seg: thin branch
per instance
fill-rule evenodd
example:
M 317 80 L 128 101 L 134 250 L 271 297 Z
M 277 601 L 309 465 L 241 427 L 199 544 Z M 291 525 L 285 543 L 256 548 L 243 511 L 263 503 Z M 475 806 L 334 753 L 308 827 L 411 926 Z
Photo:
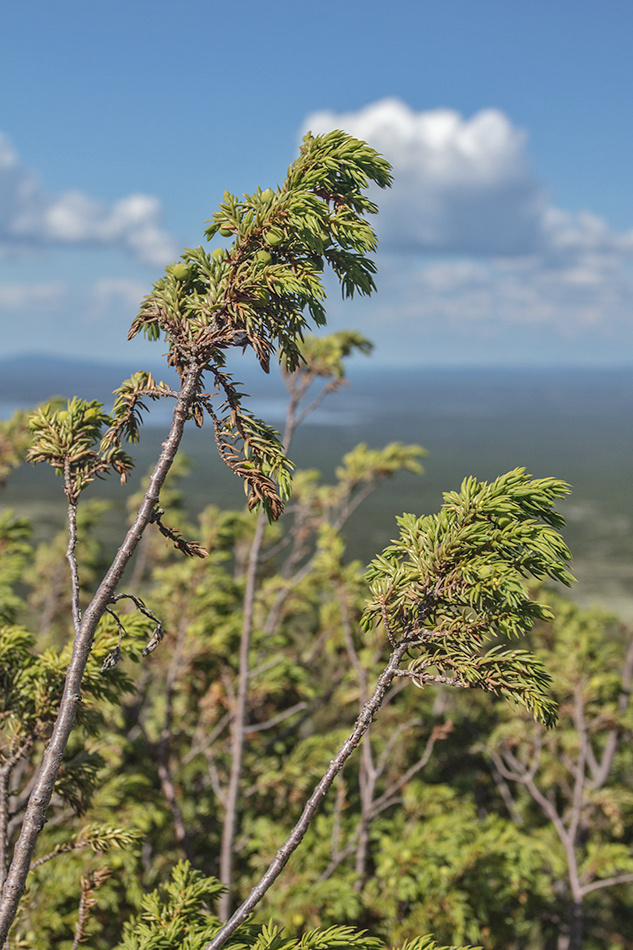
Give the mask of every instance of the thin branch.
M 600 880 L 588 885 L 582 887 L 582 896 L 599 889 L 612 886 L 623 883 L 628 883 L 633 881 L 633 873 L 628 873 Z
M 405 732 L 414 727 L 423 725 L 423 721 L 418 718 L 414 718 L 400 725 L 391 731 L 388 739 L 378 760 L 377 767 L 378 775 L 382 775 L 385 771 L 388 760 L 391 753 L 398 743 L 401 737 Z M 387 695 L 383 703 L 383 709 L 389 701 L 389 695 Z
M 430 735 L 427 740 L 423 754 L 410 768 L 405 771 L 401 777 L 397 780 L 377 799 L 373 803 L 373 808 L 379 808 L 388 799 L 393 797 L 414 776 L 426 766 L 433 752 L 435 744 L 445 738 L 453 730 L 453 722 L 449 722 L 433 727 Z
M 332 860 L 324 872 L 320 875 L 319 880 L 324 881 L 328 880 L 341 864 L 356 850 L 359 836 L 361 832 L 361 822 L 359 821 L 356 828 L 344 849 L 333 856 Z
M 84 942 L 87 936 L 86 927 L 92 908 L 97 905 L 97 900 L 94 896 L 95 890 L 111 875 L 112 871 L 108 868 L 101 868 L 88 877 L 81 877 L 81 888 L 82 892 L 78 912 L 78 918 L 74 933 L 74 939 L 72 945 L 71 950 L 78 950 L 80 944 Z
M 326 692 L 320 696 L 317 696 L 313 702 L 307 705 L 302 715 L 279 734 L 267 741 L 264 751 L 269 752 L 275 742 L 284 741 L 290 736 L 296 733 L 311 716 L 320 709 L 324 707 L 331 698 L 340 684 L 344 676 L 344 669 L 338 669 L 331 679 L 330 684 Z
M 534 800 L 554 826 L 562 843 L 566 847 L 570 838 L 566 828 L 556 809 L 555 804 L 545 796 L 535 784 L 534 777 L 508 749 L 503 749 L 503 756 L 514 770 L 506 769 L 503 761 L 500 756 L 495 757 L 494 761 L 502 775 L 506 778 L 519 782 L 525 785 Z
M 451 686 L 457 688 L 470 688 L 468 683 L 462 681 L 456 678 L 435 674 L 428 674 L 422 673 L 418 670 L 414 671 L 410 670 L 398 670 L 396 676 L 409 678 L 414 684 L 420 688 L 429 683 L 438 683 Z
M 252 679 L 278 666 L 283 662 L 283 658 L 279 656 L 276 656 L 262 663 L 255 667 L 249 669 L 249 679 Z
M 8 835 L 9 813 L 9 785 L 11 774 L 10 770 L 5 764 L 0 771 L 0 889 L 5 880 L 9 862 L 9 840 Z
M 32 871 L 58 856 L 58 855 L 75 851 L 80 850 L 88 846 L 88 842 L 84 841 L 75 841 L 61 845 L 31 864 L 30 869 Z
M 254 724 L 247 724 L 243 727 L 247 735 L 249 734 L 268 730 L 289 718 L 296 713 L 302 711 L 309 706 L 304 700 L 283 711 L 265 722 Z
M 70 499 L 70 462 L 66 459 L 65 476 L 66 489 L 69 496 L 68 509 L 68 533 L 69 537 L 66 555 L 70 570 L 71 578 L 71 607 L 75 636 L 79 634 L 81 623 L 80 594 L 80 585 L 78 573 L 78 567 L 75 552 L 77 541 L 77 502 Z
M 226 796 L 226 791 L 222 786 L 218 769 L 215 763 L 215 759 L 211 751 L 207 749 L 204 754 L 207 762 L 207 766 L 212 789 L 221 806 L 226 810 L 227 801 Z
M 492 776 L 498 791 L 509 813 L 512 820 L 517 827 L 523 827 L 524 821 L 517 808 L 509 786 L 505 778 L 497 767 L 495 757 L 489 755 L 489 763 Z
M 591 787 L 596 790 L 600 789 L 607 779 L 610 771 L 613 759 L 617 747 L 618 729 L 613 729 L 609 731 L 600 763 L 597 763 L 592 748 L 590 752 L 591 769 L 593 773 Z M 629 704 L 633 677 L 633 635 L 629 644 L 622 672 L 621 692 L 618 702 L 618 713 L 623 716 Z
M 319 806 L 347 760 L 361 742 L 382 702 L 385 694 L 393 679 L 400 662 L 411 644 L 405 637 L 398 645 L 392 653 L 371 697 L 362 710 L 351 733 L 329 765 L 326 771 L 307 802 L 300 818 L 262 877 L 246 899 L 213 939 L 202 950 L 219 950 L 237 928 L 250 914 L 282 871 L 292 854 L 300 844 Z
M 220 879 L 226 888 L 219 900 L 219 919 L 226 920 L 231 912 L 231 890 L 235 844 L 238 821 L 238 799 L 243 767 L 243 760 L 248 694 L 250 649 L 254 618 L 258 561 L 264 534 L 266 516 L 261 510 L 257 519 L 256 529 L 249 556 L 244 597 L 244 610 L 240 643 L 238 683 L 233 717 L 231 721 L 231 767 L 228 786 L 225 795 L 225 815 L 220 854 Z
M 180 622 L 176 644 L 167 673 L 165 688 L 165 707 L 164 720 L 156 750 L 157 769 L 162 789 L 171 811 L 177 839 L 184 851 L 187 858 L 191 863 L 193 855 L 190 840 L 178 801 L 174 782 L 169 760 L 171 735 L 173 718 L 174 685 L 181 666 L 182 650 L 187 631 L 187 617 L 183 615 Z
M 579 749 L 575 767 L 575 776 L 572 800 L 572 812 L 568 830 L 570 841 L 575 845 L 584 803 L 584 794 L 586 779 L 586 751 L 589 742 L 584 718 L 582 687 L 578 685 L 575 691 L 575 717 L 579 739 Z
M 337 785 L 334 808 L 331 838 L 331 850 L 332 860 L 335 861 L 340 853 L 341 819 L 347 792 L 345 782 L 342 776 Z
M 361 816 L 355 862 L 355 870 L 358 877 L 354 889 L 360 890 L 365 879 L 367 868 L 367 856 L 369 845 L 369 832 L 371 821 L 371 810 L 378 774 L 374 761 L 370 728 L 368 727 L 366 741 L 362 744 L 360 760 L 359 788 L 361 803 Z M 350 661 L 356 672 L 359 685 L 359 701 L 362 709 L 367 701 L 368 688 L 367 681 L 367 673 L 360 661 L 354 642 L 345 592 L 339 584 L 337 593 L 340 607 L 342 625 L 347 653 Z
M 227 712 L 216 725 L 208 736 L 202 741 L 194 741 L 189 752 L 182 758 L 182 765 L 185 766 L 191 762 L 197 755 L 205 753 L 207 749 L 211 746 L 220 735 L 229 723 L 231 719 L 231 713 Z

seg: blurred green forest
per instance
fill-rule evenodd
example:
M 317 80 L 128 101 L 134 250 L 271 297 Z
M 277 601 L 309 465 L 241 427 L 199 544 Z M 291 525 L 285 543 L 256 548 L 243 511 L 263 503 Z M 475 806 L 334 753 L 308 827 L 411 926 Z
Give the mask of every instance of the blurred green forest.
M 234 893 L 244 896 L 295 821 L 305 798 L 351 725 L 385 659 L 382 638 L 357 630 L 367 589 L 362 567 L 397 534 L 396 514 L 435 512 L 466 475 L 490 480 L 519 461 L 539 478 L 554 472 L 574 483 L 574 493 L 559 505 L 581 583 L 569 592 L 579 601 L 598 599 L 613 612 L 581 609 L 538 584 L 531 594 L 553 606 L 556 620 L 541 619 L 520 646 L 532 650 L 560 716 L 553 731 L 492 693 L 438 686 L 393 688 L 358 758 L 350 761 L 285 872 L 258 909 L 248 942 L 274 949 L 275 933 L 257 929 L 270 919 L 310 947 L 364 945 L 353 926 L 372 933 L 366 950 L 397 944 L 432 950 L 432 939 L 493 950 L 628 950 L 633 926 L 633 813 L 630 693 L 633 647 L 618 612 L 629 605 L 630 541 L 628 376 L 547 372 L 437 371 L 422 374 L 358 371 L 293 436 L 292 455 L 300 469 L 319 469 L 328 488 L 314 475 L 297 473 L 297 493 L 284 526 L 269 526 L 258 540 L 257 516 L 245 514 L 242 488 L 216 457 L 207 430 L 192 430 L 162 499 L 171 525 L 209 547 L 208 561 L 184 560 L 162 537 L 149 535 L 125 580 L 151 609 L 151 617 L 124 609 L 102 623 L 87 678 L 85 712 L 69 751 L 18 928 L 15 949 L 79 947 L 79 937 L 100 948 L 202 947 L 219 925 L 209 910 L 219 899 L 217 880 L 231 773 L 240 630 L 248 613 L 249 552 L 257 551 L 259 581 L 253 591 L 248 722 L 243 723 L 238 829 L 231 841 Z M 19 467 L 3 488 L 3 506 L 31 519 L 34 535 L 5 513 L 2 550 L 4 620 L 24 620 L 37 638 L 5 632 L 3 661 L 32 670 L 28 682 L 47 677 L 53 701 L 67 660 L 69 597 L 63 569 L 65 508 L 59 480 L 46 468 Z M 88 488 L 78 531 L 83 601 L 112 551 L 164 429 L 147 426 L 137 452 L 137 471 L 125 488 L 104 481 Z M 360 441 L 376 449 L 397 439 L 427 447 L 422 476 L 409 449 L 343 458 Z M 158 615 L 168 636 L 148 658 L 140 659 Z M 118 639 L 124 658 L 110 682 L 101 684 Z M 279 388 L 254 395 L 276 413 L 284 398 Z M 346 507 L 365 479 L 376 489 L 355 509 Z M 581 944 L 573 937 L 575 912 L 585 928 Z

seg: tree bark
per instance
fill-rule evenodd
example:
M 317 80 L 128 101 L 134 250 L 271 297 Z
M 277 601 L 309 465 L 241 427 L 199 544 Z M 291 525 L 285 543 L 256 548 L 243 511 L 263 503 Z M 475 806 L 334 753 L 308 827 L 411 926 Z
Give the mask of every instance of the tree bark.
M 0 890 L 2 887 L 6 877 L 8 866 L 9 842 L 8 832 L 9 814 L 9 790 L 10 772 L 8 764 L 0 768 Z
M 583 907 L 582 898 L 573 901 L 570 909 L 569 924 L 569 937 L 567 950 L 582 950 L 583 930 Z

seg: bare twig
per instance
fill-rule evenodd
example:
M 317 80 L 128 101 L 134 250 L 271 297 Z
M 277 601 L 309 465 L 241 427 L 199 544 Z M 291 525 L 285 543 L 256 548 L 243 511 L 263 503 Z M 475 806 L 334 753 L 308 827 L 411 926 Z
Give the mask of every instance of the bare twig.
M 77 542 L 77 504 L 70 493 L 70 463 L 67 459 L 65 469 L 65 478 L 66 490 L 69 498 L 68 507 L 68 544 L 66 552 L 66 558 L 70 567 L 71 581 L 71 608 L 75 635 L 78 635 L 81 624 L 80 595 L 80 585 L 75 550 Z
M 613 877 L 599 880 L 584 886 L 581 889 L 583 896 L 594 891 L 602 888 L 609 887 L 622 883 L 628 883 L 633 881 L 633 873 L 626 873 L 628 874 L 617 875 Z
M 97 903 L 97 899 L 93 896 L 96 890 L 112 873 L 110 869 L 106 868 L 101 868 L 89 876 L 81 878 L 81 888 L 82 892 L 79 905 L 78 918 L 74 933 L 74 939 L 72 945 L 71 950 L 78 950 L 80 944 L 86 940 L 87 936 L 86 927 L 92 909 Z
M 596 790 L 602 787 L 609 774 L 617 746 L 617 741 L 619 733 L 618 729 L 611 729 L 608 734 L 601 759 L 597 762 L 591 746 L 588 751 L 588 756 L 592 773 L 591 787 Z M 633 636 L 630 636 L 630 640 L 622 671 L 621 686 L 621 691 L 618 703 L 618 711 L 620 715 L 624 715 L 630 701 L 631 688 L 633 679 Z
M 226 727 L 230 723 L 231 717 L 231 713 L 226 713 L 219 721 L 208 736 L 206 736 L 202 742 L 194 738 L 189 752 L 182 758 L 182 765 L 185 766 L 191 762 L 197 755 L 204 754 L 206 750 L 210 748 Z
M 191 843 L 177 798 L 175 785 L 170 765 L 170 745 L 173 721 L 174 684 L 181 666 L 182 650 L 187 631 L 186 617 L 182 617 L 179 627 L 175 650 L 172 656 L 167 675 L 165 687 L 165 713 L 159 741 L 155 748 L 158 774 L 162 789 L 171 811 L 177 839 L 184 851 L 187 858 L 191 863 L 193 857 Z
M 8 830 L 9 818 L 9 786 L 11 771 L 4 764 L 0 771 L 0 889 L 4 882 L 8 868 L 9 848 Z
M 228 786 L 225 795 L 225 815 L 220 856 L 220 879 L 227 889 L 222 895 L 219 902 L 219 915 L 222 920 L 228 919 L 231 908 L 231 888 L 234 852 L 238 818 L 238 797 L 243 765 L 243 757 L 247 711 L 249 672 L 249 660 L 255 603 L 257 571 L 259 556 L 263 539 L 266 517 L 263 511 L 258 516 L 255 534 L 250 552 L 246 578 L 246 588 L 244 598 L 244 610 L 240 646 L 238 684 L 234 712 L 231 722 L 231 767 Z
M 262 723 L 252 724 L 246 724 L 244 728 L 246 733 L 249 734 L 268 730 L 279 724 L 297 713 L 306 709 L 308 705 L 306 702 L 302 701 L 283 711 Z

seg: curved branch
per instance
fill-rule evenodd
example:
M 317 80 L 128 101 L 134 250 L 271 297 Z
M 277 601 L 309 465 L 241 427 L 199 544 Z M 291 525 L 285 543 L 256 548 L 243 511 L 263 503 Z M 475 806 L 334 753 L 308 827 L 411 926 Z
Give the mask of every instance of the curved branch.
M 589 885 L 582 887 L 582 896 L 599 889 L 616 885 L 622 883 L 628 883 L 633 881 L 633 873 L 628 873 L 597 881 Z

